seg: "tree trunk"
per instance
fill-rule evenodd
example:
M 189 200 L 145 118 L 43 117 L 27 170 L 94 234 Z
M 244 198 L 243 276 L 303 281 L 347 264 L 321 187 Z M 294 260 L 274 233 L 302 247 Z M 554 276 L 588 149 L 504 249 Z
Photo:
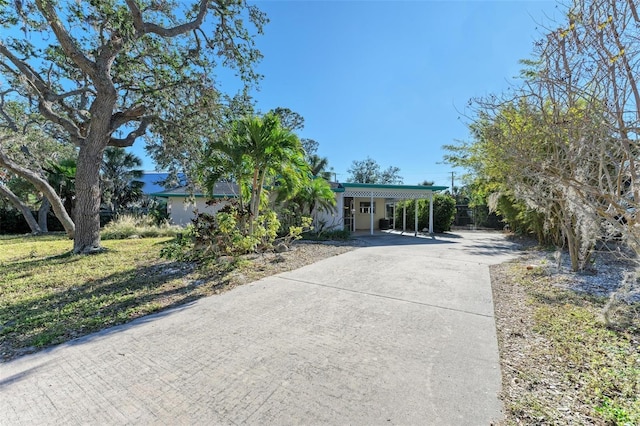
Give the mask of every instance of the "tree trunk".
M 76 197 L 74 208 L 74 212 L 77 230 L 74 240 L 74 253 L 90 254 L 102 251 L 100 235 L 100 219 L 99 215 L 101 198 L 100 172 L 104 151 L 110 141 L 112 130 L 112 125 L 111 121 L 117 98 L 117 94 L 110 75 L 110 67 L 115 54 L 110 57 L 105 56 L 100 58 L 96 64 L 97 75 L 94 80 L 97 91 L 97 95 L 90 107 L 91 123 L 90 130 L 85 140 L 78 144 L 80 148 L 78 154 L 75 183 Z
M 55 214 L 62 224 L 67 234 L 70 238 L 74 238 L 75 232 L 75 226 L 73 221 L 67 213 L 60 198 L 53 188 L 49 185 L 47 181 L 34 172 L 23 167 L 15 163 L 2 153 L 0 151 L 0 165 L 17 174 L 30 182 L 49 199 Z
M 23 203 L 11 190 L 2 183 L 0 183 L 0 195 L 6 198 L 21 212 L 29 226 L 33 234 L 37 234 L 41 233 L 41 229 L 28 206 Z
M 259 176 L 259 169 L 255 168 L 254 172 L 251 191 L 251 196 L 249 206 L 249 234 L 253 236 L 254 228 L 254 221 L 258 214 L 257 207 L 260 202 L 256 203 L 256 199 L 260 197 Z
M 88 143 L 80 149 L 77 164 L 75 185 L 76 193 L 75 213 L 76 233 L 74 240 L 74 253 L 94 253 L 101 250 L 99 209 L 101 197 L 100 188 L 100 168 L 104 147 L 95 147 Z
M 563 224 L 564 232 L 568 247 L 571 264 L 572 272 L 576 272 L 580 270 L 579 255 L 579 241 L 576 236 L 572 221 L 570 217 L 564 219 Z
M 51 208 L 51 204 L 46 196 L 43 197 L 40 208 L 38 212 L 38 221 L 40 228 L 43 233 L 48 233 L 48 224 L 47 222 L 48 214 Z

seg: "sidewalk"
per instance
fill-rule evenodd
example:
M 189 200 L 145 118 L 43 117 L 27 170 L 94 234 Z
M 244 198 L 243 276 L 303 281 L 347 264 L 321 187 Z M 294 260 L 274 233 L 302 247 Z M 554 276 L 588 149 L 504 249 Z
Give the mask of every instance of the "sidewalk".
M 175 309 L 135 321 L 0 366 L 0 424 L 355 424 L 486 425 L 501 417 L 499 364 L 488 265 L 506 260 L 514 253 L 500 234 L 460 233 L 458 237 L 432 239 L 393 235 L 376 235 L 365 241 L 368 246 Z

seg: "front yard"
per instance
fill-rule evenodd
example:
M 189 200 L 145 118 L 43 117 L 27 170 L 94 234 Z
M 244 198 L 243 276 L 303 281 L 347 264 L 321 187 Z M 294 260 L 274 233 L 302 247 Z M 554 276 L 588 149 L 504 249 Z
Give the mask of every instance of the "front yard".
M 503 398 L 507 418 L 505 423 L 510 425 L 529 424 L 553 424 L 638 425 L 640 421 L 640 303 L 619 303 L 612 309 L 609 298 L 611 291 L 616 291 L 626 265 L 610 253 L 598 253 L 596 269 L 585 274 L 573 274 L 557 270 L 552 255 L 541 252 L 532 252 L 514 262 L 495 266 L 492 270 L 492 283 L 503 379 Z
M 254 281 L 266 276 L 297 268 L 352 249 L 351 243 L 320 243 L 298 242 L 288 252 L 247 255 L 233 261 L 220 263 L 197 269 L 192 264 L 169 261 L 160 258 L 160 251 L 169 238 L 143 238 L 103 241 L 106 252 L 94 255 L 74 255 L 69 252 L 73 243 L 60 234 L 39 236 L 0 236 L 0 363 L 5 361 L 115 325 L 125 323 L 139 317 L 224 291 L 237 285 Z

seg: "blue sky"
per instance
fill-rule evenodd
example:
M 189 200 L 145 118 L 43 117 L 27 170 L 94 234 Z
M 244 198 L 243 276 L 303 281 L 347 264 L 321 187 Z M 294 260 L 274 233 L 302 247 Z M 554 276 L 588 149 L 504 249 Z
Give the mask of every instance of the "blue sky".
M 518 60 L 531 57 L 534 40 L 541 37 L 542 26 L 558 13 L 555 2 L 548 1 L 255 1 L 271 20 L 256 43 L 265 57 L 257 69 L 264 77 L 260 91 L 254 93 L 258 108 L 264 112 L 279 106 L 289 108 L 305 117 L 305 127 L 299 135 L 319 141 L 319 154 L 327 157 L 339 181 L 346 181 L 352 161 L 372 157 L 383 167 L 398 166 L 405 184 L 414 185 L 426 180 L 434 180 L 436 185 L 450 186 L 452 167 L 442 164 L 442 145 L 469 138 L 464 115 L 469 98 L 506 91 L 521 68 Z M 152 170 L 155 166 L 146 158 L 144 168 Z M 138 143 L 137 154 L 142 155 L 142 144 Z

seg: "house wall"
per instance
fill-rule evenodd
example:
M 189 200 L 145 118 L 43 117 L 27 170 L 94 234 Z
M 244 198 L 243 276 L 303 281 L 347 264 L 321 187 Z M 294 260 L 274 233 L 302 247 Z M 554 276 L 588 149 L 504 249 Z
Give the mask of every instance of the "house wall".
M 170 219 L 173 224 L 184 226 L 188 225 L 195 216 L 195 210 L 201 213 L 205 212 L 207 213 L 214 214 L 227 204 L 224 202 L 219 202 L 210 206 L 206 205 L 207 198 L 199 197 L 195 199 L 195 203 L 191 200 L 184 197 L 168 197 L 167 202 L 167 207 Z
M 370 213 L 361 213 L 360 210 L 361 202 L 368 203 L 372 200 L 368 197 L 354 199 L 355 213 L 355 230 L 370 230 L 371 218 Z M 375 208 L 373 228 L 375 229 L 379 229 L 379 219 L 385 218 L 386 211 L 384 198 L 374 198 Z
M 340 230 L 344 229 L 344 221 L 342 216 L 344 199 L 342 193 L 336 193 L 336 206 L 334 210 L 327 212 L 326 211 L 316 212 L 314 216 L 313 226 L 315 231 L 325 230 Z

